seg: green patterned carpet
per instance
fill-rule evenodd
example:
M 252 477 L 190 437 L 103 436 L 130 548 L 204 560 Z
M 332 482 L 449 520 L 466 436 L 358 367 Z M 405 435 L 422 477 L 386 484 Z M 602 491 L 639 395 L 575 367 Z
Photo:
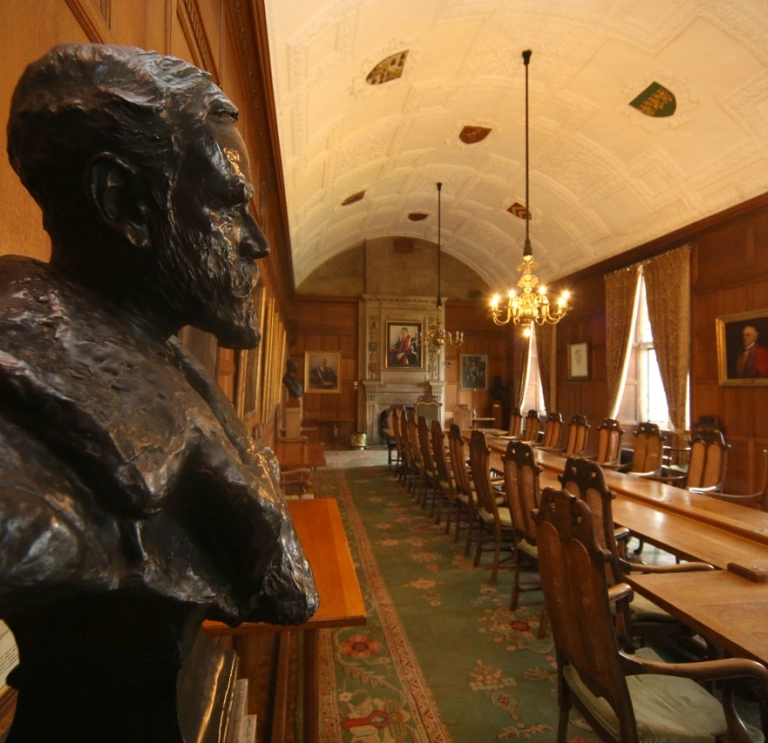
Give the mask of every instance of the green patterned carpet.
M 325 633 L 321 651 L 322 688 L 321 739 L 324 743 L 456 742 L 463 743 L 517 739 L 547 742 L 556 740 L 555 665 L 551 637 L 541 640 L 536 637 L 542 597 L 536 590 L 522 594 L 518 611 L 508 610 L 511 573 L 501 570 L 497 586 L 488 585 L 490 555 L 485 555 L 478 569 L 463 554 L 463 543 L 455 544 L 401 488 L 384 465 L 349 469 L 326 469 L 317 472 L 317 496 L 337 497 L 368 609 L 368 625 Z M 573 713 L 568 740 L 574 743 L 598 740 Z

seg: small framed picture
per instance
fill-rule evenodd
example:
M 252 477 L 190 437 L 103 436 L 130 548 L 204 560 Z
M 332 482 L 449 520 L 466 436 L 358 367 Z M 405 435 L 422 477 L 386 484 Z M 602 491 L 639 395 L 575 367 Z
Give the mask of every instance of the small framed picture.
M 341 352 L 305 351 L 305 393 L 339 393 L 341 380 L 340 368 L 341 364 Z
M 589 346 L 587 340 L 568 344 L 568 380 L 579 381 L 584 381 L 589 380 L 590 376 L 589 361 Z
M 718 368 L 719 384 L 726 386 L 768 386 L 768 309 L 718 317 L 716 321 Z
M 423 364 L 421 341 L 422 324 L 410 322 L 386 322 L 386 337 L 385 368 L 389 369 L 418 370 L 422 368 Z
M 486 389 L 487 385 L 487 371 L 488 355 L 464 354 L 460 354 L 460 387 L 464 390 L 471 390 Z

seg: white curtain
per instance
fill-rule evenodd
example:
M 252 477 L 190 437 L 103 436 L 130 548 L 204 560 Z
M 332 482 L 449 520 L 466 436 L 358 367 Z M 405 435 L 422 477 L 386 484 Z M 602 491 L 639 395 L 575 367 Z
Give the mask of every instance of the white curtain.
M 626 379 L 631 346 L 634 335 L 639 291 L 640 264 L 636 264 L 605 276 L 606 308 L 606 374 L 608 397 L 607 418 L 617 418 L 620 403 Z

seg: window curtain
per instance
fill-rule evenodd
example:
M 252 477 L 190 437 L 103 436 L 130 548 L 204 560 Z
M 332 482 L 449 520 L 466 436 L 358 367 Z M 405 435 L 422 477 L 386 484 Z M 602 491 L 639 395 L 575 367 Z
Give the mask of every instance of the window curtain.
M 514 392 L 513 397 L 514 406 L 521 409 L 524 403 L 525 395 L 529 377 L 530 353 L 530 342 L 529 338 L 523 336 L 516 327 L 513 330 L 513 347 L 514 351 L 513 362 L 513 388 Z
M 556 411 L 556 346 L 557 328 L 555 324 L 535 325 L 538 362 L 540 374 L 545 410 L 549 413 Z
M 645 264 L 644 271 L 649 318 L 660 374 L 666 395 L 670 418 L 675 430 L 676 446 L 681 445 L 685 431 L 688 427 L 687 413 L 688 383 L 690 360 L 690 245 L 665 254 Z
M 634 331 L 637 309 L 640 269 L 639 263 L 605 276 L 606 306 L 606 350 L 608 406 L 607 417 L 612 418 L 617 417 L 626 378 Z

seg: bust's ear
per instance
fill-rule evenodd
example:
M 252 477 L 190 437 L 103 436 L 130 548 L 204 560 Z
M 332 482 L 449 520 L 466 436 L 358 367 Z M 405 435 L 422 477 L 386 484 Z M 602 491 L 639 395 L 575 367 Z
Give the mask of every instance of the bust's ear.
M 141 250 L 146 250 L 151 246 L 149 225 L 147 218 L 148 210 L 147 195 L 141 185 L 135 169 L 116 155 L 109 153 L 97 154 L 90 162 L 86 174 L 88 192 L 92 203 L 105 223 L 124 238 L 130 245 Z

